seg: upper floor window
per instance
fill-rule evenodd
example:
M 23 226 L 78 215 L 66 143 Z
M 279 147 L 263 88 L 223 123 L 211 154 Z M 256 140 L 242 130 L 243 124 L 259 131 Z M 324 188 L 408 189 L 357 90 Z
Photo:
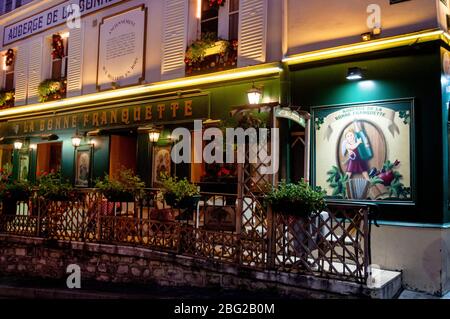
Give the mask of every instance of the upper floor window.
M 3 13 L 7 13 L 13 10 L 22 6 L 22 0 L 5 0 L 4 3 L 4 7 L 0 9 L 3 9 Z M 29 0 L 28 2 L 30 2 Z
M 14 89 L 14 75 L 15 53 L 13 49 L 9 49 L 9 50 L 5 52 L 4 56 L 3 67 L 4 74 L 3 79 L 3 87 L 5 91 L 13 91 Z
M 207 34 L 213 34 L 218 38 L 230 40 L 236 40 L 238 37 L 239 11 L 239 0 L 202 0 L 201 5 L 201 15 L 200 32 L 202 35 Z
M 67 77 L 67 72 L 68 50 L 69 41 L 68 33 L 64 33 L 62 34 L 54 34 L 51 39 L 52 43 L 51 48 L 52 48 L 51 59 L 51 73 L 52 79 L 59 79 Z

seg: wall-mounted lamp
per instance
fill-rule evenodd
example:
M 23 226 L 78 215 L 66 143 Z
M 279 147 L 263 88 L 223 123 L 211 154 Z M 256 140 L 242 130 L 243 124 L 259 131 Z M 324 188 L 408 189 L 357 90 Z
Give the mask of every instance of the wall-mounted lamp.
M 75 148 L 80 146 L 82 138 L 77 134 L 79 133 L 75 133 L 75 134 L 71 139 L 73 147 L 75 147 Z
M 40 136 L 42 140 L 46 140 L 50 141 L 57 140 L 59 139 L 58 135 L 54 134 L 44 134 Z
M 29 146 L 30 150 L 37 150 L 37 144 L 30 144 Z
M 262 95 L 262 90 L 258 88 L 253 85 L 251 89 L 247 91 L 247 95 L 249 104 L 254 105 L 260 104 L 260 100 Z
M 85 134 L 88 136 L 99 136 L 101 134 L 101 130 L 97 129 L 97 130 L 90 131 Z
M 372 32 L 369 32 L 361 34 L 361 39 L 364 41 L 368 41 L 372 40 Z
M 149 130 L 148 135 L 149 133 L 149 138 L 150 142 L 155 143 L 157 143 L 160 137 L 161 133 L 161 131 L 155 128 L 153 128 Z
M 357 80 L 361 80 L 363 77 L 363 73 L 361 68 L 357 67 L 353 67 L 348 69 L 347 76 L 346 75 L 347 80 L 352 80 L 350 81 Z
M 18 140 L 14 142 L 14 149 L 18 150 L 22 149 L 23 143 L 22 141 Z

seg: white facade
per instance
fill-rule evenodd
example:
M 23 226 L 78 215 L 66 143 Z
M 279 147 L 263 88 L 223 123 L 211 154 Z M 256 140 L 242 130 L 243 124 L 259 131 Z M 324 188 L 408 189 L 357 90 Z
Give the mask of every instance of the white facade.
M 145 39 L 145 69 L 142 83 L 151 83 L 185 76 L 185 53 L 187 45 L 196 39 L 199 33 L 198 5 L 202 1 L 192 0 L 132 0 L 112 1 L 111 5 L 106 4 L 99 10 L 93 10 L 81 16 L 81 29 L 69 28 L 61 17 L 56 24 L 46 27 L 45 14 L 42 28 L 28 36 L 10 40 L 7 34 L 16 23 L 21 24 L 34 19 L 44 12 L 49 12 L 62 2 L 55 0 L 49 1 L 34 1 L 14 11 L 0 17 L 1 50 L 3 54 L 10 48 L 15 49 L 15 105 L 32 104 L 38 102 L 37 88 L 40 82 L 52 77 L 51 62 L 51 38 L 53 34 L 61 34 L 69 38 L 68 53 L 68 66 L 67 77 L 68 97 L 97 92 L 97 77 L 99 42 L 99 28 L 104 18 L 112 16 L 139 6 L 145 6 L 147 14 L 146 28 L 141 32 Z M 281 32 L 281 2 L 264 0 L 240 0 L 238 13 L 239 47 L 238 67 L 281 60 L 281 41 L 277 35 Z M 219 8 L 219 38 L 228 28 L 229 0 L 225 6 Z M 66 4 L 80 3 L 83 1 L 67 1 Z M 110 1 L 99 1 L 106 3 Z

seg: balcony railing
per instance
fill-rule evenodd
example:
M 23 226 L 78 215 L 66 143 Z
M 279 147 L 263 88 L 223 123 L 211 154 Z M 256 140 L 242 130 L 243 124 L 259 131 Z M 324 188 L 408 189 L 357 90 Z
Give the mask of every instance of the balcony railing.
M 49 201 L 34 194 L 28 201 L 18 202 L 14 211 L 3 209 L 0 215 L 0 233 L 14 235 L 45 238 L 66 241 L 75 241 L 135 246 L 224 263 L 230 263 L 241 267 L 315 276 L 363 283 L 367 280 L 370 261 L 370 234 L 369 221 L 370 207 L 361 205 L 329 204 L 326 211 L 306 217 L 296 217 L 255 209 L 251 206 L 261 204 L 234 194 L 221 194 L 203 193 L 197 207 L 187 211 L 167 207 L 159 201 L 158 190 L 146 190 L 145 194 L 131 202 L 110 202 L 95 189 L 79 190 L 73 201 Z

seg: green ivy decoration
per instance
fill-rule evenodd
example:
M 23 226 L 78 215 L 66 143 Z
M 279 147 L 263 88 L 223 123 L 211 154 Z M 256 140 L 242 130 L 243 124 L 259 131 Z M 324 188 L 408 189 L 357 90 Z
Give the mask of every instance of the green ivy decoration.
M 321 127 L 322 124 L 323 126 L 324 122 L 324 118 L 316 118 L 315 123 L 317 131 L 319 131 Z
M 399 111 L 399 115 L 400 119 L 403 119 L 403 123 L 406 125 L 410 124 L 411 117 L 410 116 L 410 111 Z

